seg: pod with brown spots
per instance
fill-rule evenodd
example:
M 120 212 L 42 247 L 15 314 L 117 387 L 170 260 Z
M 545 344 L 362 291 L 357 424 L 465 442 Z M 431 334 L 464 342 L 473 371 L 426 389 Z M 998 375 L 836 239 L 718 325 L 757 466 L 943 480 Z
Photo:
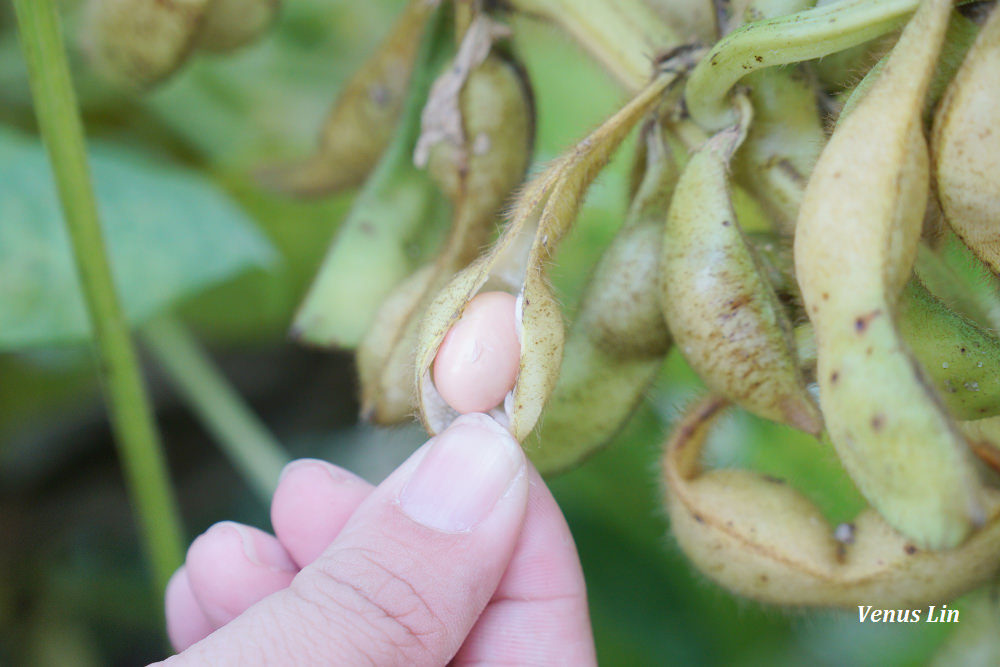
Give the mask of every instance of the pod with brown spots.
M 804 301 L 816 334 L 821 405 L 831 439 L 844 466 L 865 497 L 887 522 L 923 548 L 948 548 L 960 544 L 985 517 L 983 492 L 962 436 L 924 373 L 902 340 L 893 318 L 900 292 L 911 275 L 927 199 L 929 174 L 927 151 L 921 128 L 923 103 L 952 8 L 950 0 L 926 0 L 907 25 L 881 73 L 854 111 L 840 124 L 823 151 L 806 189 L 796 230 L 795 266 Z
M 712 425 L 725 408 L 725 400 L 712 397 L 695 404 L 676 425 L 665 447 L 661 467 L 672 534 L 693 564 L 708 577 L 737 594 L 776 605 L 852 608 L 859 604 L 892 607 L 916 607 L 948 601 L 992 579 L 1000 568 L 1000 492 L 991 489 L 984 497 L 985 525 L 958 548 L 936 552 L 920 549 L 913 541 L 891 528 L 877 512 L 868 508 L 841 530 L 842 536 L 829 524 L 814 503 L 784 481 L 747 470 L 701 470 L 701 452 Z
M 728 161 L 742 138 L 743 125 L 719 133 L 692 156 L 679 179 L 667 216 L 660 267 L 661 308 L 678 348 L 707 386 L 754 413 L 818 435 L 823 421 L 807 390 L 798 368 L 791 323 L 744 235 L 730 197 Z

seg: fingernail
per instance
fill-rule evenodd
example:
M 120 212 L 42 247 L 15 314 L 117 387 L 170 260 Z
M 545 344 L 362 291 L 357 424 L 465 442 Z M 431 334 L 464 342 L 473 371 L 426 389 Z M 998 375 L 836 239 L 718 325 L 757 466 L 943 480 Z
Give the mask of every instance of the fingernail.
M 519 446 L 509 433 L 485 414 L 469 414 L 461 417 L 432 441 L 429 449 L 400 495 L 400 507 L 410 518 L 427 527 L 444 532 L 462 532 L 470 530 L 486 518 L 523 469 L 524 459 Z
M 344 469 L 320 459 L 304 458 L 294 460 L 285 465 L 279 476 L 279 484 L 288 476 L 293 474 L 297 476 L 307 471 L 317 476 L 321 473 L 325 474 L 329 479 L 338 484 L 343 483 L 358 482 L 365 483 L 362 479 Z
M 255 531 L 239 524 L 234 522 L 221 522 L 216 528 L 232 531 L 239 540 L 245 558 L 254 566 L 263 567 L 276 571 L 283 571 L 296 572 L 297 568 L 283 548 L 277 541 L 268 538 L 263 532 L 258 536 Z

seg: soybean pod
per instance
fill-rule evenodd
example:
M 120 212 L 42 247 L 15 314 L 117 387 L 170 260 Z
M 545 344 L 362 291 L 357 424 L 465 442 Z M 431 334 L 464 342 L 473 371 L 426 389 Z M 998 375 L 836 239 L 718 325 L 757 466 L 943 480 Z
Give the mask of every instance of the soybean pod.
M 419 48 L 429 22 L 437 10 L 439 0 L 410 0 L 377 50 L 345 83 L 322 127 L 316 152 L 305 159 L 289 164 L 266 167 L 257 171 L 257 178 L 266 188 L 298 196 L 321 196 L 357 186 L 366 180 L 396 135 L 397 124 L 410 122 L 409 113 L 404 111 L 412 77 L 423 78 L 437 69 L 419 56 Z
M 816 333 L 821 404 L 829 433 L 842 462 L 862 493 L 890 524 L 925 549 L 958 546 L 985 518 L 983 492 L 963 439 L 926 375 L 901 338 L 894 318 L 900 293 L 912 272 L 927 198 L 929 173 L 927 150 L 921 130 L 923 104 L 951 10 L 950 0 L 927 0 L 907 25 L 880 75 L 850 115 L 842 121 L 822 153 L 805 192 L 796 231 L 795 266 L 804 301 Z
M 679 75 L 679 69 L 663 67 L 662 71 L 630 102 L 564 156 L 558 159 L 526 185 L 513 207 L 511 217 L 500 237 L 485 254 L 455 276 L 428 308 L 420 334 L 415 376 L 421 418 L 430 433 L 441 432 L 457 415 L 456 410 L 442 399 L 432 381 L 430 369 L 439 348 L 449 330 L 459 320 L 466 305 L 481 291 L 500 291 L 518 295 L 521 348 L 517 379 L 503 406 L 493 411 L 507 426 L 516 439 L 523 441 L 532 430 L 558 378 L 564 337 L 562 315 L 545 275 L 551 255 L 574 220 L 584 192 L 634 125 L 657 103 L 664 92 Z
M 432 261 L 400 285 L 383 304 L 358 349 L 357 360 L 362 392 L 362 415 L 378 423 L 397 423 L 412 417 L 416 404 L 412 381 L 420 319 L 430 301 L 450 278 L 473 258 L 488 241 L 500 210 L 524 175 L 530 157 L 533 140 L 534 112 L 530 85 L 520 65 L 498 45 L 484 61 L 474 65 L 457 94 L 462 133 L 458 141 L 442 140 L 430 148 L 429 168 L 436 181 L 442 185 L 453 204 L 452 227 L 441 251 Z M 444 76 L 450 76 L 456 68 L 449 65 Z M 476 37 L 474 31 L 467 34 L 467 40 Z
M 290 336 L 304 343 L 320 347 L 354 348 L 369 328 L 380 306 L 398 284 L 418 268 L 428 251 L 440 237 L 441 221 L 448 216 L 442 209 L 447 205 L 439 189 L 428 174 L 414 167 L 412 156 L 420 131 L 420 113 L 437 69 L 447 59 L 449 38 L 442 11 L 426 35 L 419 59 L 419 72 L 409 92 L 403 119 L 387 151 L 357 197 L 352 208 L 340 226 L 313 282 L 294 319 Z
M 712 426 L 726 407 L 726 400 L 711 396 L 693 405 L 676 425 L 665 446 L 661 466 L 672 532 L 681 548 L 704 574 L 729 590 L 749 598 L 778 605 L 853 608 L 859 605 L 917 608 L 959 596 L 995 577 L 1000 566 L 995 554 L 1000 550 L 1000 492 L 989 490 L 984 496 L 984 526 L 958 548 L 940 551 L 921 549 L 915 541 L 893 529 L 878 512 L 868 509 L 836 531 L 812 501 L 785 481 L 747 470 L 702 470 L 701 453 Z
M 659 130 L 659 125 L 655 120 L 645 127 L 645 172 L 622 227 L 597 264 L 565 343 L 559 378 L 543 415 L 525 448 L 538 470 L 545 475 L 571 467 L 609 441 L 628 419 L 659 372 L 670 346 L 670 337 L 660 310 L 657 286 L 663 222 L 679 169 Z
M 995 95 L 1000 87 L 1000 71 L 997 66 L 1000 55 L 1000 13 L 995 7 L 950 85 L 935 117 L 931 145 L 934 156 L 935 176 L 939 198 L 946 218 L 951 227 L 973 252 L 987 264 L 995 274 L 1000 274 L 1000 196 L 997 185 L 1000 180 L 1000 113 Z
M 716 135 L 691 157 L 679 179 L 667 216 L 660 267 L 661 306 L 668 325 L 680 352 L 708 386 L 758 415 L 818 434 L 822 427 L 822 419 L 806 388 L 798 367 L 791 323 L 741 228 L 731 198 L 727 163 L 745 135 L 746 114 L 742 123 Z

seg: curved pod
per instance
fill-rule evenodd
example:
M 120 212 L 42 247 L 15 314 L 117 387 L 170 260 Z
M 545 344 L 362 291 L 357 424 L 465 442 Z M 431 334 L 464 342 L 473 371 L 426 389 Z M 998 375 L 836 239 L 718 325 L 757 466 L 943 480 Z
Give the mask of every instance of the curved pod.
M 961 434 L 900 336 L 893 318 L 900 292 L 912 273 L 927 197 L 929 173 L 927 150 L 920 127 L 923 103 L 951 10 L 951 0 L 927 0 L 906 27 L 878 79 L 850 115 L 842 121 L 822 153 L 805 192 L 797 227 L 795 265 L 804 301 L 816 333 L 821 404 L 831 438 L 846 469 L 872 506 L 893 526 L 923 547 L 944 548 L 958 546 L 984 518 L 982 489 Z

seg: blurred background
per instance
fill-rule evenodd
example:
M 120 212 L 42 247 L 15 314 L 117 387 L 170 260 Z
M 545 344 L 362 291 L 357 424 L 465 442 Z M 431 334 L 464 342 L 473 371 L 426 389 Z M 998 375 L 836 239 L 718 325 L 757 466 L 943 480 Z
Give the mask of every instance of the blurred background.
M 91 146 L 107 172 L 103 196 L 144 201 L 152 218 L 165 220 L 175 235 L 142 234 L 121 241 L 121 253 L 143 267 L 155 249 L 171 248 L 187 261 L 130 285 L 126 299 L 142 319 L 170 312 L 209 350 L 212 360 L 292 455 L 326 458 L 377 482 L 425 439 L 420 427 L 381 429 L 359 424 L 352 355 L 303 349 L 285 339 L 289 322 L 337 225 L 351 205 L 353 193 L 298 202 L 261 191 L 249 175 L 258 166 L 307 155 L 343 80 L 374 50 L 403 1 L 286 0 L 280 19 L 265 39 L 228 56 L 198 56 L 162 86 L 143 96 L 124 95 L 101 84 L 85 65 L 77 41 L 79 2 L 63 0 L 64 25 Z M 0 665 L 139 665 L 166 656 L 161 603 L 144 563 L 90 353 L 67 322 L 49 322 L 38 331 L 19 330 L 17 307 L 0 306 Z M 672 352 L 660 380 L 627 427 L 606 450 L 550 483 L 575 535 L 586 575 L 601 665 L 922 665 L 952 629 L 941 625 L 860 625 L 855 612 L 778 609 L 735 598 L 696 573 L 674 544 L 661 505 L 658 461 L 663 439 L 680 411 L 702 390 L 677 354 Z M 41 152 L 10 4 L 0 5 L 0 302 L 34 299 L 20 311 L 59 295 L 53 286 L 73 275 L 24 263 L 27 251 L 48 243 L 40 228 L 58 236 L 59 214 Z M 170 385 L 155 357 L 143 346 L 145 367 L 189 541 L 217 520 L 232 519 L 268 528 L 268 510 Z M 558 155 L 626 101 L 624 92 L 559 31 L 527 20 L 515 21 L 515 44 L 533 80 L 538 112 L 537 165 Z M 833 521 L 847 521 L 863 506 L 828 449 L 799 433 L 743 415 L 733 415 L 716 431 L 710 453 L 713 465 L 750 466 L 789 479 L 816 499 Z M 558 254 L 553 277 L 569 318 L 592 265 L 623 220 L 632 147 L 629 143 L 596 182 L 576 227 Z M 213 275 L 199 274 L 198 229 L 223 218 L 217 265 L 227 267 Z M 175 290 L 160 290 L 174 274 L 194 277 Z M 114 183 L 115 165 L 143 177 Z M 13 201 L 17 191 L 32 193 L 31 207 Z

